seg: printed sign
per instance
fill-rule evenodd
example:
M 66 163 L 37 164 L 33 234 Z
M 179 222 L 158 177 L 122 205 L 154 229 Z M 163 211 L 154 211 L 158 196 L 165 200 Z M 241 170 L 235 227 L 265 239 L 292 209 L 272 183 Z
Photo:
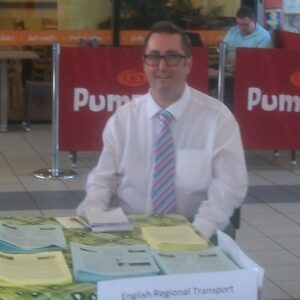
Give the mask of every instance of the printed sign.
M 300 54 L 299 50 L 293 49 L 269 49 L 239 48 L 237 51 L 237 64 L 235 78 L 234 113 L 240 125 L 243 140 L 245 148 L 250 149 L 300 149 Z
M 108 300 L 106 299 L 123 300 L 144 299 L 151 300 L 163 300 L 167 299 L 172 300 L 232 300 L 257 300 L 258 289 L 257 291 L 256 275 L 254 271 L 246 270 L 239 270 L 227 272 L 187 274 L 179 275 L 168 275 L 115 280 L 98 282 L 97 286 L 98 300 Z

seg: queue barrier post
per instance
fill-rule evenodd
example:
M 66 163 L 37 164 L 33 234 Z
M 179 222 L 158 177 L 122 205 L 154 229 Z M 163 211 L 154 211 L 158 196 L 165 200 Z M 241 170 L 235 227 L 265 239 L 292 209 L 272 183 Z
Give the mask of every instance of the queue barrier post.
M 225 68 L 226 50 L 226 43 L 224 43 L 222 42 L 219 47 L 219 59 L 218 78 L 218 99 L 222 102 L 224 103 L 224 86 Z
M 75 171 L 66 169 L 60 169 L 59 166 L 59 67 L 60 47 L 59 43 L 52 46 L 53 70 L 52 75 L 53 83 L 52 106 L 52 148 L 51 155 L 52 161 L 50 169 L 40 169 L 33 172 L 33 176 L 40 179 L 58 179 L 69 180 L 77 178 L 77 174 Z

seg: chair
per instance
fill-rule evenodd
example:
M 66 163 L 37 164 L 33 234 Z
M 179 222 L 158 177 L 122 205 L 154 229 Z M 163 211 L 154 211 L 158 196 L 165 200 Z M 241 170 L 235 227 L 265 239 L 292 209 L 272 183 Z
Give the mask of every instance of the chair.
M 32 102 L 33 98 L 42 97 L 52 97 L 52 81 L 26 81 L 25 86 L 25 94 L 26 92 L 25 101 L 24 118 L 22 123 L 22 127 L 23 127 L 25 131 L 31 131 L 31 118 Z
M 240 207 L 236 209 L 235 209 L 233 214 L 231 218 L 230 217 L 230 221 L 233 226 L 236 230 L 240 228 L 240 224 L 241 212 L 241 207 Z
M 230 223 L 226 228 L 224 231 L 230 236 L 234 239 L 236 238 L 236 233 L 237 231 L 240 227 L 241 211 L 241 207 L 235 209 L 233 214 L 231 218 L 230 219 Z
M 47 98 L 52 98 L 52 51 L 51 46 L 33 46 L 32 49 L 34 51 L 39 55 L 39 59 L 32 61 L 30 68 L 30 79 L 25 80 L 25 104 L 23 120 L 22 125 L 25 131 L 31 131 L 32 105 L 33 99 L 38 99 L 43 101 Z

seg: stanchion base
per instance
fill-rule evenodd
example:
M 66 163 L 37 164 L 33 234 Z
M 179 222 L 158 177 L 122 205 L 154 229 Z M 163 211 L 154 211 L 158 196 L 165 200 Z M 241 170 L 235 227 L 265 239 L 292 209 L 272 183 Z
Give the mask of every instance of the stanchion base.
M 57 174 L 54 173 L 52 169 L 41 169 L 33 172 L 33 176 L 40 179 L 54 179 L 71 180 L 75 179 L 77 177 L 77 173 L 76 172 L 72 170 L 60 169 Z

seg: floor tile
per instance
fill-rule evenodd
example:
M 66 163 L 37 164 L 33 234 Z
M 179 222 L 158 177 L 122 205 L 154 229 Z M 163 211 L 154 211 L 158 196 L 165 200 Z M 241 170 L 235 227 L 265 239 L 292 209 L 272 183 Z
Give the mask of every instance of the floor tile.
M 280 282 L 281 289 L 282 288 L 290 294 L 293 298 L 294 299 L 300 299 L 300 287 L 299 280 L 284 280 Z
M 3 211 L 10 211 L 14 210 L 18 211 L 29 210 L 33 210 L 38 209 L 37 205 L 36 204 L 32 199 L 27 192 L 1 192 L 0 195 L 1 206 L 0 210 Z
M 30 192 L 30 195 L 35 202 L 37 206 L 40 210 L 55 209 L 73 209 L 77 207 L 80 202 L 77 198 L 73 193 L 72 191 L 63 191 L 55 192 L 51 191 L 53 192 Z
M 270 225 L 264 225 L 260 227 L 260 231 L 265 234 L 265 235 L 270 237 L 283 236 L 288 237 L 286 236 L 296 237 L 300 237 L 300 225 L 296 224 L 288 224 L 290 225 L 282 224 L 276 224 L 274 223 Z
M 243 218 L 250 224 L 254 225 L 255 226 L 259 225 L 264 227 L 274 225 L 278 226 L 285 225 L 293 225 L 300 228 L 300 226 L 295 225 L 295 222 L 288 217 L 278 212 L 274 211 L 274 212 L 267 214 L 252 214 L 248 215 L 244 214 Z
M 300 250 L 300 236 L 294 236 L 291 235 L 287 236 L 273 236 L 272 239 L 274 241 L 283 247 L 283 248 L 291 250 L 296 250 L 296 249 Z
M 300 198 L 296 195 L 292 193 L 290 193 L 285 190 L 280 186 L 276 185 L 277 186 L 259 186 L 249 187 L 249 194 L 267 203 L 286 202 L 294 202 L 298 203 Z
M 272 280 L 274 282 L 280 284 L 283 280 L 288 281 L 292 281 L 297 280 L 299 283 L 300 279 L 300 264 L 289 264 L 283 265 L 279 264 L 281 265 L 268 265 L 265 270 L 266 270 L 266 276 Z
M 253 173 L 262 177 L 266 179 L 274 184 L 281 185 L 298 185 L 300 180 L 299 176 L 298 176 L 292 172 L 284 170 L 271 170 L 273 171 L 267 170 L 254 170 Z
M 267 251 L 282 250 L 282 247 L 277 243 L 266 237 L 254 238 L 249 237 L 245 238 L 238 235 L 237 242 L 240 247 L 247 253 L 251 251 Z
M 256 263 L 265 268 L 269 266 L 270 265 L 275 265 L 296 264 L 300 264 L 300 260 L 299 258 L 288 251 L 283 249 L 284 250 L 263 251 L 254 251 L 248 252 L 248 254 Z
M 288 216 L 290 214 L 300 213 L 300 200 L 296 202 L 290 203 L 287 198 L 286 201 L 282 201 L 281 203 L 270 203 L 270 207 L 278 211 L 279 211 Z
M 272 185 L 274 184 L 265 178 L 262 178 L 260 175 L 256 174 L 251 171 L 248 171 L 248 182 L 249 186 L 263 186 Z
M 282 289 L 275 284 L 271 282 L 265 282 L 263 286 L 261 296 L 261 300 L 290 300 L 291 298 L 291 296 L 289 295 Z
M 29 210 L 0 210 L 0 216 L 5 217 L 15 217 L 19 216 L 28 217 L 38 217 L 43 216 L 42 212 L 38 210 L 31 210 L 27 209 Z

